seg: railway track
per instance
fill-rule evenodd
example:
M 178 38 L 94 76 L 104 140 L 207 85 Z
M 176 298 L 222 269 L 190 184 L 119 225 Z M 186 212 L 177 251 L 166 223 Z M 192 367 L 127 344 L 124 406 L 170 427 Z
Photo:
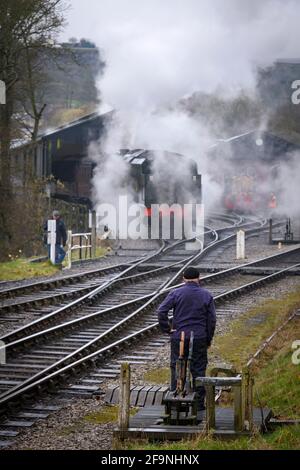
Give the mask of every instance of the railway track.
M 117 287 L 116 280 L 126 276 L 130 273 L 142 271 L 149 271 L 157 268 L 164 267 L 176 269 L 177 262 L 186 260 L 190 256 L 192 256 L 193 252 L 187 252 L 182 247 L 185 241 L 180 241 L 172 244 L 163 243 L 159 249 L 149 255 L 145 255 L 141 258 L 135 259 L 135 262 L 127 264 L 122 263 L 111 266 L 63 277 L 63 278 L 46 281 L 36 282 L 24 285 L 6 289 L 0 290 L 0 325 L 5 323 L 14 325 L 15 328 L 19 322 L 20 325 L 32 322 L 36 319 L 47 316 L 54 311 L 60 311 L 69 304 L 71 299 L 78 299 L 92 291 L 99 286 L 107 286 L 111 284 Z M 209 241 L 215 237 L 215 233 L 212 229 L 208 229 L 204 239 Z M 236 217 L 233 227 L 242 222 L 242 218 Z M 232 218 L 229 219 L 231 224 Z
M 160 288 L 138 299 L 128 301 L 113 307 L 98 311 L 70 321 L 11 342 L 7 344 L 8 363 L 1 368 L 1 377 L 0 384 L 3 398 L 8 396 L 18 388 L 34 381 L 42 375 L 66 362 L 71 360 L 95 347 L 100 343 L 104 343 L 120 329 L 121 338 L 124 334 L 123 328 L 129 322 L 133 330 L 142 325 L 151 324 L 155 318 L 154 308 L 168 290 Z M 285 275 L 290 268 L 282 269 L 272 275 L 249 279 L 241 285 L 240 266 L 224 272 L 210 275 L 205 277 L 202 282 L 210 284 L 214 281 L 214 287 L 210 289 L 215 293 L 216 302 L 222 301 L 233 296 L 257 287 Z M 232 289 L 232 278 L 230 284 L 222 282 L 221 291 L 218 283 L 221 278 L 231 276 L 235 273 L 237 286 Z M 8 374 L 13 375 L 23 374 L 21 380 L 7 380 Z M 127 311 L 135 308 L 132 314 L 126 315 Z M 129 335 L 133 332 L 129 328 Z M 173 277 L 174 282 L 178 275 Z M 171 284 L 169 280 L 166 285 Z M 150 308 L 151 312 L 146 312 Z
M 165 249 L 165 244 L 164 244 L 148 256 L 144 253 L 142 257 L 136 256 L 134 262 L 124 263 L 117 263 L 103 268 L 84 271 L 80 273 L 68 275 L 61 278 L 39 281 L 9 288 L 0 290 L 0 312 L 20 306 L 21 308 L 32 303 L 41 301 L 42 302 L 48 299 L 62 297 L 68 294 L 69 289 L 71 294 L 75 291 L 83 292 L 85 289 L 90 288 L 90 290 L 111 276 L 120 273 L 130 270 L 133 265 L 138 266 L 141 261 L 153 259 Z M 137 250 L 139 255 L 141 251 Z
M 162 289 L 164 279 L 167 281 L 170 277 L 165 275 L 169 270 L 177 265 L 182 263 L 182 252 L 180 252 L 181 261 L 152 270 L 130 276 L 122 277 L 120 275 L 105 283 L 90 293 L 82 297 L 77 301 L 69 303 L 66 307 L 61 308 L 28 325 L 2 337 L 2 341 L 9 345 L 7 351 L 22 345 L 26 343 L 26 347 L 31 343 L 39 340 L 47 334 L 56 334 L 58 330 L 73 328 L 86 319 L 87 322 L 96 318 L 100 311 L 103 317 L 107 314 L 116 314 L 115 309 L 122 312 L 128 308 L 132 308 L 139 305 L 147 297 Z M 76 338 L 70 345 L 62 347 L 60 352 L 70 350 L 75 345 L 79 343 L 79 338 Z M 88 331 L 84 338 L 86 340 L 100 331 Z M 174 247 L 167 247 L 154 255 L 156 258 L 162 251 L 163 254 Z M 142 262 L 141 261 L 126 270 L 127 273 L 138 267 Z M 196 258 L 189 252 L 188 258 L 184 251 L 185 260 Z M 47 359 L 55 358 L 55 353 L 49 353 Z M 63 317 L 64 323 L 55 325 Z M 134 295 L 132 291 L 132 283 L 135 284 Z M 3 384 L 5 389 L 8 381 L 4 380 Z M 108 323 L 104 326 L 104 330 L 110 327 Z M 100 303 L 94 301 L 100 297 Z M 117 293 L 110 291 L 118 289 Z M 120 298 L 126 302 L 120 303 Z M 67 323 L 65 317 L 69 315 Z M 149 279 L 155 277 L 152 280 L 149 284 Z M 88 305 L 91 301 L 94 305 Z M 175 244 L 180 247 L 181 243 Z M 39 357 L 40 362 L 44 359 Z M 114 321 L 119 318 L 115 316 Z M 28 357 L 29 361 L 33 358 Z
M 100 286 L 93 289 L 95 283 L 87 280 L 85 286 L 79 289 L 74 286 L 67 291 L 59 294 L 61 296 L 66 296 L 64 302 L 54 305 L 39 307 L 40 292 L 37 297 L 22 299 L 21 304 L 15 299 L 2 307 L 1 312 L 9 312 L 16 307 L 24 312 L 26 308 L 30 307 L 30 313 L 39 318 L 10 333 L 3 335 L 0 339 L 6 343 L 55 325 L 62 321 L 71 320 L 108 308 L 120 303 L 120 299 L 131 300 L 136 298 L 139 303 L 139 298 L 155 290 L 161 281 L 162 284 L 166 273 L 178 270 L 181 266 L 196 255 L 198 251 L 186 251 L 181 247 L 185 241 L 179 241 L 174 244 L 162 247 L 155 253 L 141 260 L 115 275 L 110 273 L 103 277 Z M 208 229 L 205 236 L 207 245 L 223 244 L 227 239 L 218 241 L 219 233 Z M 77 296 L 77 300 L 69 303 L 70 290 Z M 221 234 L 228 231 L 228 227 L 219 230 Z M 46 292 L 46 300 L 51 295 L 51 291 Z M 132 289 L 132 283 L 135 283 L 134 295 Z M 153 286 L 146 279 L 152 279 Z M 154 278 L 161 280 L 155 283 Z M 228 238 L 235 237 L 232 233 Z M 107 273 L 107 267 L 104 272 Z
M 52 351 L 55 357 L 58 348 L 63 349 L 60 339 L 58 343 L 52 341 L 50 346 L 43 344 L 42 348 L 36 349 L 40 346 L 35 346 L 33 350 L 22 356 L 26 363 L 16 363 L 17 358 L 10 361 L 7 367 L 1 368 L 6 375 L 13 372 L 23 373 L 27 369 L 36 371 L 40 370 L 37 374 L 24 381 L 20 380 L 18 385 L 2 393 L 0 397 L 0 406 L 21 394 L 41 385 L 53 380 L 68 371 L 88 363 L 95 358 L 101 361 L 106 354 L 111 355 L 114 351 L 118 351 L 120 347 L 137 340 L 158 327 L 154 308 L 170 288 L 149 297 L 144 304 L 129 315 L 123 318 L 116 318 L 117 322 L 113 324 L 105 324 L 106 330 L 96 329 L 89 329 L 90 337 L 87 330 L 81 332 L 78 336 L 74 335 L 70 338 L 73 343 L 73 352 L 62 359 L 53 364 L 53 358 L 48 352 Z M 218 305 L 243 293 L 255 289 L 284 276 L 292 268 L 280 269 L 274 274 L 257 278 L 255 281 L 251 280 L 234 288 L 226 289 L 221 293 L 215 294 L 215 300 Z M 209 281 L 213 278 L 220 277 L 225 273 L 218 273 L 204 277 L 203 281 Z M 79 342 L 86 344 L 77 349 Z M 48 358 L 52 365 L 47 364 Z M 81 358 L 83 351 L 85 355 Z M 99 335 L 94 337 L 95 333 Z M 96 347 L 96 351 L 92 351 Z
M 165 260 L 169 256 L 168 253 L 172 252 L 173 265 L 179 260 L 183 260 L 188 257 L 187 252 L 177 247 L 177 243 L 168 246 L 164 243 L 162 247 L 153 254 L 144 257 L 129 265 L 121 264 L 111 266 L 70 276 L 64 278 L 17 287 L 0 292 L 0 321 L 13 323 L 20 322 L 29 318 L 33 319 L 46 316 L 56 310 L 62 309 L 69 304 L 71 299 L 77 299 L 83 297 L 97 288 L 106 287 L 105 292 L 109 286 L 118 287 L 117 281 L 123 278 L 128 282 L 128 274 L 136 272 L 143 271 L 143 264 L 153 260 L 161 259 Z M 171 263 L 165 263 L 166 268 Z M 101 293 L 104 294 L 104 288 Z
M 204 250 L 188 257 L 183 264 L 182 259 L 178 262 L 152 270 L 128 276 L 112 281 L 116 283 L 123 283 L 125 290 L 119 293 L 123 302 L 105 306 L 99 310 L 95 304 L 91 307 L 97 311 L 88 311 L 84 316 L 74 312 L 74 301 L 68 306 L 75 316 L 62 323 L 40 330 L 40 324 L 37 332 L 27 334 L 28 330 L 13 332 L 6 337 L 8 363 L 0 368 L 0 413 L 8 418 L 8 424 L 4 422 L 4 429 L 0 428 L 0 436 L 6 433 L 12 413 L 12 407 L 20 406 L 25 398 L 33 398 L 43 390 L 55 389 L 78 374 L 82 377 L 83 384 L 71 384 L 71 391 L 95 391 L 106 377 L 114 377 L 118 372 L 119 362 L 104 365 L 108 358 L 133 344 L 150 335 L 157 334 L 157 326 L 155 308 L 165 294 L 177 285 L 178 280 L 186 266 L 195 263 L 216 246 L 225 243 L 233 236 L 229 227 L 219 230 L 223 235 L 222 239 L 217 231 L 210 232 L 211 241 Z M 221 272 L 206 276 L 202 282 L 209 284 L 214 293 L 216 302 L 220 304 L 229 298 L 236 296 L 286 275 L 294 266 L 278 270 L 270 275 L 260 277 L 246 274 L 248 280 L 245 284 L 245 274 L 241 275 L 241 269 L 260 266 L 267 262 L 265 258 L 255 263 L 250 263 Z M 84 301 L 93 299 L 105 291 L 110 282 L 106 286 L 86 295 Z M 149 350 L 140 351 L 138 363 L 152 356 L 151 346 Z M 132 283 L 139 295 L 129 299 L 125 297 L 127 287 L 132 290 Z M 263 228 L 258 222 L 250 222 L 248 231 L 252 233 Z M 178 264 L 179 271 L 170 278 L 170 271 Z M 90 376 L 84 378 L 84 371 L 90 368 L 94 369 Z M 122 359 L 134 361 L 135 355 L 127 355 Z M 235 276 L 235 285 L 232 289 L 232 276 Z M 116 300 L 116 294 L 111 296 Z M 227 278 L 231 278 L 230 285 Z

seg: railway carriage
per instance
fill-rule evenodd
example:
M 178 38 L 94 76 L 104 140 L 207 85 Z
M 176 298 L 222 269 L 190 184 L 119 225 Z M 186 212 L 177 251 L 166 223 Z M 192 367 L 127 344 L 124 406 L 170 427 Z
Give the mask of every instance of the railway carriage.
M 269 132 L 261 132 L 253 131 L 231 138 L 221 140 L 210 149 L 211 175 L 216 182 L 222 187 L 222 196 L 221 205 L 228 210 L 232 210 L 244 213 L 254 213 L 258 212 L 265 213 L 270 210 L 281 209 L 283 194 L 286 190 L 283 175 L 284 170 L 293 164 L 296 156 L 300 149 L 300 140 L 295 140 L 293 136 L 279 135 Z

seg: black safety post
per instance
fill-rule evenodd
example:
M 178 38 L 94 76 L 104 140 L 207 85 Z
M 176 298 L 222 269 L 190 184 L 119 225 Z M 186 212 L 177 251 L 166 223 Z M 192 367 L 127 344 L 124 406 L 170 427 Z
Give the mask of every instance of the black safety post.
M 273 221 L 271 217 L 269 220 L 269 244 L 272 244 L 273 242 Z

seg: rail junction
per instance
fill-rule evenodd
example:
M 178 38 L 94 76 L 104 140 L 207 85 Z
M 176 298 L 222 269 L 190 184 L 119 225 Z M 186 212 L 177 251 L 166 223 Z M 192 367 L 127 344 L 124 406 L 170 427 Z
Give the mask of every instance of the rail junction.
M 170 290 L 181 285 L 182 272 L 189 265 L 200 266 L 202 271 L 202 285 L 213 293 L 220 319 L 230 317 L 230 302 L 286 277 L 300 275 L 300 248 L 296 247 L 249 262 L 238 263 L 226 269 L 221 269 L 216 262 L 223 251 L 235 245 L 237 229 L 243 228 L 248 240 L 254 237 L 266 237 L 268 230 L 267 221 L 253 217 L 219 214 L 211 214 L 205 225 L 204 246 L 199 250 L 185 250 L 185 240 L 173 243 L 161 242 L 157 248 L 141 254 L 140 250 L 133 260 L 113 264 L 100 269 L 91 269 L 58 279 L 31 283 L 1 290 L 0 320 L 8 325 L 18 323 L 17 318 L 29 312 L 35 319 L 7 332 L 0 338 L 6 345 L 6 364 L 0 367 L 0 447 L 8 447 L 23 428 L 27 428 L 58 408 L 50 403 L 53 396 L 62 396 L 66 399 L 102 395 L 106 383 L 119 376 L 122 365 L 127 362 L 133 366 L 154 360 L 158 348 L 168 341 L 159 333 L 156 315 L 156 307 Z M 142 405 L 161 406 L 167 387 L 153 387 L 147 390 L 140 386 L 132 389 L 131 404 L 139 406 L 154 419 L 161 410 L 152 408 L 148 411 Z M 118 387 L 114 386 L 108 393 L 107 400 L 112 403 L 118 402 Z M 284 222 L 279 222 L 273 226 L 280 228 Z

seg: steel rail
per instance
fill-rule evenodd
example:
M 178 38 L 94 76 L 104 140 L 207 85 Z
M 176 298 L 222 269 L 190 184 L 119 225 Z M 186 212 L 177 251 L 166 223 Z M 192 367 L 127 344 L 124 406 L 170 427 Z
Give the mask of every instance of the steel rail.
M 112 353 L 112 350 L 130 339 L 135 339 L 140 335 L 150 331 L 158 327 L 158 322 L 141 329 L 122 338 L 97 350 L 92 352 L 86 356 L 80 357 L 69 364 L 63 365 L 70 358 L 78 355 L 79 350 L 73 353 L 67 357 L 50 366 L 46 369 L 29 379 L 0 397 L 0 407 L 12 400 L 29 391 L 34 388 L 39 387 L 44 383 L 51 381 L 54 377 L 59 376 L 70 370 L 74 370 L 77 366 L 81 365 L 101 356 L 106 352 Z M 276 273 L 259 279 L 259 280 L 249 283 L 232 290 L 226 292 L 215 297 L 215 300 L 227 300 L 228 296 L 236 295 L 242 293 L 246 290 L 252 290 L 269 281 L 276 279 L 295 267 L 299 267 L 300 263 L 291 267 L 280 270 Z M 103 333 L 86 345 L 79 349 L 82 352 L 92 345 L 94 346 L 105 337 L 109 337 L 111 334 L 116 332 L 141 312 L 151 305 L 154 306 L 154 301 L 165 292 L 161 292 L 156 294 L 141 307 L 117 324 L 110 328 L 107 332 Z M 54 370 L 60 365 L 64 366 L 58 370 Z M 49 375 L 43 376 L 48 373 Z
M 31 341 L 35 338 L 45 334 L 49 334 L 49 332 L 56 331 L 72 324 L 73 327 L 75 323 L 77 323 L 85 321 L 89 321 L 91 317 L 95 317 L 95 313 L 76 320 L 71 321 L 66 324 L 60 325 L 56 327 L 51 328 L 22 339 L 6 345 L 6 350 L 18 344 L 23 344 L 27 341 Z M 117 324 L 90 342 L 84 345 L 80 348 L 66 357 L 62 358 L 61 360 L 56 363 L 49 366 L 51 368 L 57 366 L 61 361 L 65 361 L 74 356 L 74 354 L 80 353 L 81 349 L 85 349 L 96 341 L 103 338 L 104 336 L 109 335 L 111 331 L 123 324 L 123 322 L 131 319 L 132 317 L 137 315 L 140 310 L 139 307 L 137 310 Z M 164 283 L 156 293 L 155 292 L 153 297 L 152 295 L 148 296 L 149 300 L 141 307 L 144 308 L 159 296 L 159 291 L 164 289 L 166 283 Z M 36 375 L 44 374 L 50 368 L 47 368 L 42 371 L 34 376 L 26 380 L 32 381 Z M 201 255 L 202 251 L 194 256 L 187 258 L 192 260 L 197 258 Z M 116 306 L 117 309 L 121 306 Z M 10 389 L 7 393 L 11 392 Z M 104 312 L 102 310 L 102 315 Z
M 92 299 L 100 294 L 108 291 L 111 287 L 116 286 L 118 282 L 130 280 L 130 277 L 125 275 L 147 261 L 153 259 L 163 253 L 174 250 L 178 246 L 194 239 L 194 238 L 187 240 L 180 240 L 168 246 L 164 243 L 162 247 L 154 254 L 149 255 L 145 258 L 141 259 L 136 263 L 118 274 L 110 280 L 106 281 L 98 287 L 91 290 L 87 287 L 82 290 L 88 290 L 88 293 L 59 308 L 48 314 L 3 336 L 0 339 L 5 342 L 12 342 L 16 337 L 28 335 L 34 330 L 41 325 L 46 325 L 53 319 L 57 319 L 71 309 L 71 313 L 77 306 L 79 307 L 87 301 L 92 301 Z M 156 273 L 158 274 L 173 268 L 182 263 L 192 258 L 188 256 L 179 261 L 162 267 L 155 270 L 149 270 L 138 274 L 137 276 L 142 280 L 144 275 L 150 276 Z M 215 231 L 209 228 L 204 234 L 211 234 L 215 235 Z M 203 247 L 201 247 L 200 254 L 202 251 Z
M 57 319 L 58 316 L 66 313 L 67 309 L 73 310 L 74 306 L 80 305 L 84 303 L 86 299 L 92 299 L 91 293 L 89 293 L 84 296 L 74 301 L 67 305 L 60 308 L 49 314 L 3 336 L 0 339 L 6 343 L 8 343 L 6 348 L 9 348 L 11 344 L 15 345 L 24 343 L 26 341 L 30 341 L 35 338 L 42 336 L 53 330 L 54 327 L 41 330 L 36 333 L 32 333 L 32 330 L 41 325 L 46 324 L 53 318 Z M 191 256 L 177 262 L 169 265 L 152 270 L 140 273 L 136 275 L 124 277 L 120 277 L 104 284 L 97 289 L 97 294 L 104 293 L 119 282 L 129 282 L 137 278 L 142 279 L 145 277 L 150 277 L 154 274 L 159 274 L 170 269 L 172 269 L 186 261 L 186 263 L 172 279 L 166 283 L 165 290 L 174 283 L 174 281 L 185 268 L 197 260 L 218 243 L 222 244 L 235 235 L 232 235 L 222 240 L 218 240 L 218 234 L 216 231 L 212 231 L 215 237 L 214 241 L 194 256 Z M 90 314 L 75 320 L 58 325 L 58 327 L 62 327 L 73 322 L 84 321 L 94 316 L 94 314 Z M 224 271 L 224 274 L 231 271 L 234 272 L 238 268 L 234 267 Z M 98 312 L 110 310 L 101 310 Z M 217 274 L 221 275 L 222 272 Z M 208 275 L 204 278 L 207 279 Z M 256 231 L 257 229 L 251 229 Z
M 166 245 L 165 239 L 163 242 L 163 246 L 159 247 L 157 251 L 149 255 L 145 258 L 144 256 L 126 263 L 119 263 L 101 268 L 91 270 L 69 275 L 54 279 L 37 281 L 23 285 L 15 286 L 0 290 L 0 299 L 3 298 L 9 297 L 14 294 L 23 293 L 27 291 L 33 291 L 37 288 L 44 288 L 40 290 L 45 290 L 49 287 L 63 285 L 69 282 L 75 281 L 78 279 L 89 277 L 94 277 L 100 274 L 113 271 L 118 269 L 127 268 L 131 265 L 140 261 L 144 262 L 151 258 L 155 258 L 161 254 L 161 252 L 165 252 L 172 249 L 180 244 L 194 239 L 188 240 L 180 240 L 170 245 Z M 240 220 L 240 216 L 236 215 L 237 220 L 234 225 L 238 224 Z M 2 281 L 0 284 L 4 284 L 11 281 Z M 227 217 L 232 221 L 232 217 Z M 228 216 L 224 215 L 224 219 Z

